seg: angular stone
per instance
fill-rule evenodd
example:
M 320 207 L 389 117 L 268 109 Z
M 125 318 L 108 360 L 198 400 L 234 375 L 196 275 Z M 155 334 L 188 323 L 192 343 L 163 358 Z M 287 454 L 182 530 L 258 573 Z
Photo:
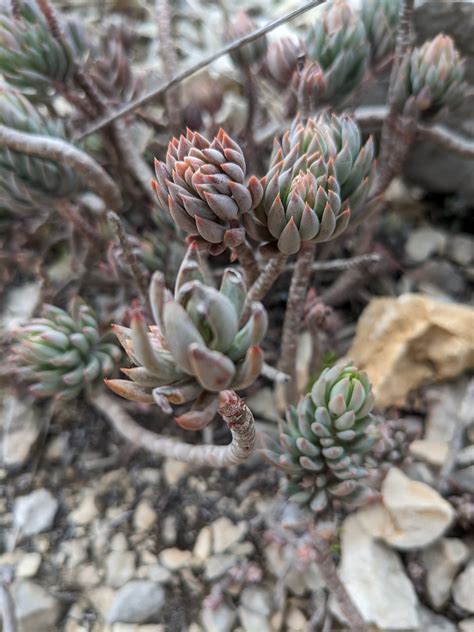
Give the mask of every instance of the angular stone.
M 422 552 L 421 559 L 426 569 L 426 586 L 431 605 L 438 610 L 445 606 L 448 601 L 450 596 L 452 583 L 458 571 L 469 556 L 469 550 L 462 540 L 455 538 L 444 538 Z
M 56 629 L 56 624 L 60 614 L 60 605 L 58 600 L 51 595 L 40 585 L 31 581 L 24 580 L 15 583 L 12 590 L 12 595 L 15 606 L 15 612 L 21 632 L 50 632 Z
M 235 610 L 223 603 L 215 608 L 206 607 L 201 611 L 200 618 L 206 632 L 232 632 L 237 614 Z
M 147 623 L 159 616 L 165 601 L 165 594 L 163 588 L 158 584 L 154 582 L 146 580 L 132 580 L 126 584 L 116 593 L 107 615 L 107 620 L 110 624 L 119 622 L 126 623 Z
M 118 588 L 122 586 L 132 579 L 135 573 L 135 554 L 131 551 L 127 551 L 123 552 L 119 551 L 112 551 L 107 556 L 105 561 L 106 579 L 106 584 L 114 588 Z
M 82 498 L 78 506 L 70 513 L 70 518 L 75 525 L 86 525 L 91 523 L 100 513 L 96 504 L 95 495 L 91 490 L 88 490 Z
M 157 515 L 153 508 L 148 500 L 142 500 L 137 506 L 135 510 L 133 518 L 133 522 L 135 530 L 141 532 L 150 530 L 156 524 L 157 520 Z
M 0 445 L 1 449 L 1 460 L 3 465 L 7 468 L 20 468 L 26 463 L 36 444 L 40 434 L 42 426 L 41 420 L 38 414 L 37 406 L 27 405 L 17 398 L 13 396 L 8 396 L 3 399 L 4 392 L 0 392 L 0 429 L 3 428 L 3 437 Z
M 452 590 L 453 598 L 456 605 L 469 613 L 474 613 L 474 560 L 472 560 L 464 570 L 457 578 L 454 583 Z
M 456 632 L 456 625 L 451 621 L 445 617 L 437 614 L 427 608 L 420 606 L 419 611 L 420 623 L 419 632 Z
M 459 632 L 474 632 L 474 617 L 470 617 L 472 618 L 465 619 L 459 622 L 458 627 Z
M 197 537 L 193 550 L 193 554 L 196 559 L 202 561 L 206 560 L 211 554 L 212 550 L 212 531 L 210 526 L 204 526 L 200 531 Z
M 429 226 L 425 226 L 411 231 L 408 239 L 405 245 L 405 251 L 408 258 L 412 263 L 420 263 L 424 261 L 434 254 L 442 254 L 446 246 L 446 234 Z
M 225 517 L 221 517 L 215 521 L 210 525 L 211 527 L 213 539 L 213 547 L 214 553 L 218 554 L 226 552 L 238 543 L 248 531 L 248 525 L 246 522 L 242 521 L 237 524 L 235 524 Z
M 447 457 L 449 449 L 449 446 L 447 442 L 437 442 L 424 439 L 412 441 L 409 447 L 410 453 L 417 458 L 425 461 L 430 464 L 438 467 L 442 466 Z
M 51 529 L 59 504 L 49 491 L 45 489 L 38 489 L 27 495 L 18 497 L 15 502 L 13 512 L 13 520 L 15 528 L 20 529 L 22 535 L 29 536 L 37 534 Z
M 173 571 L 181 569 L 189 566 L 192 558 L 192 552 L 188 550 L 183 550 L 176 548 L 168 548 L 161 551 L 159 558 L 160 562 L 169 570 Z

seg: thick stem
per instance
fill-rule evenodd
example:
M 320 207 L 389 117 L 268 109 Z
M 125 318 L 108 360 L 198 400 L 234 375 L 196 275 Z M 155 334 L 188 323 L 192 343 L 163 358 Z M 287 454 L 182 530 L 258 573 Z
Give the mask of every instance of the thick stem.
M 231 443 L 226 446 L 202 445 L 192 445 L 159 435 L 142 427 L 134 421 L 122 407 L 119 400 L 103 392 L 90 395 L 91 402 L 121 436 L 134 445 L 160 456 L 171 458 L 200 466 L 226 467 L 242 463 L 251 455 L 254 449 L 256 438 L 255 422 L 252 413 L 243 400 L 232 391 L 223 391 L 220 395 L 219 412 L 231 431 L 232 437 Z
M 265 267 L 251 287 L 248 293 L 246 303 L 248 307 L 254 301 L 259 301 L 263 299 L 274 283 L 283 271 L 285 267 L 288 256 L 278 253 L 271 258 L 267 263 Z
M 320 570 L 330 594 L 334 596 L 338 603 L 344 616 L 347 620 L 351 632 L 366 632 L 368 628 L 338 574 L 329 545 L 325 538 L 315 528 L 312 532 L 314 536 L 312 540 L 312 544 L 315 554 L 317 564 Z
M 259 267 L 254 254 L 247 241 L 244 242 L 235 247 L 234 249 L 242 269 L 247 288 L 251 288 L 251 287 L 257 279 L 259 274 Z
M 284 320 L 281 351 L 280 359 L 278 365 L 279 370 L 289 375 L 291 379 L 285 388 L 286 398 L 286 403 L 291 404 L 295 403 L 297 396 L 296 371 L 296 356 L 298 337 L 303 317 L 305 301 L 311 275 L 315 248 L 314 244 L 304 243 L 300 250 L 292 277 Z
M 121 195 L 114 182 L 103 168 L 92 158 L 86 153 L 62 139 L 22 132 L 0 125 L 0 147 L 4 146 L 11 150 L 61 163 L 73 169 L 82 177 L 89 187 L 101 196 L 108 207 L 116 212 L 120 212 L 122 205 Z
M 156 0 L 155 4 L 160 50 L 163 62 L 163 69 L 164 77 L 168 82 L 172 77 L 173 72 L 177 67 L 178 61 L 175 44 L 172 36 L 171 21 L 171 12 L 169 0 Z M 181 96 L 179 87 L 176 87 L 165 93 L 165 106 L 170 128 L 173 133 L 177 133 L 181 126 Z

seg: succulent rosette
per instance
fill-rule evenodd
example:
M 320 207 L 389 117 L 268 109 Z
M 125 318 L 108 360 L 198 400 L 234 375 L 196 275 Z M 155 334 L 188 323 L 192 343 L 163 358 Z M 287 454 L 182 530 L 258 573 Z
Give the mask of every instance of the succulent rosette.
M 236 65 L 244 67 L 260 61 L 265 55 L 267 48 L 267 43 L 266 38 L 264 35 L 230 52 L 230 56 Z M 236 16 L 232 23 L 228 27 L 224 35 L 224 41 L 227 43 L 232 42 L 252 33 L 257 29 L 257 25 L 245 11 L 240 11 Z
M 156 404 L 167 414 L 173 413 L 173 406 L 182 406 L 185 410 L 176 417 L 177 424 L 186 429 L 197 430 L 208 424 L 217 412 L 220 392 L 227 389 L 239 390 L 249 387 L 259 376 L 263 361 L 263 354 L 259 344 L 266 333 L 267 317 L 263 306 L 256 302 L 251 305 L 248 317 L 244 317 L 246 286 L 240 273 L 232 269 L 225 270 L 219 290 L 207 284 L 200 265 L 197 245 L 193 242 L 189 247 L 178 273 L 173 296 L 165 287 L 162 273 L 155 273 L 150 284 L 150 301 L 155 324 L 148 327 L 139 310 L 134 311 L 130 328 L 114 326 L 114 331 L 135 367 L 122 370 L 131 380 L 108 380 L 107 384 L 116 393 L 130 400 Z
M 411 54 L 408 65 L 400 74 L 397 92 L 401 103 L 407 100 L 414 101 L 417 108 L 424 116 L 432 116 L 439 113 L 442 109 L 455 107 L 462 101 L 465 90 L 464 75 L 464 63 L 451 38 L 445 35 L 441 34 L 435 38 L 414 49 Z
M 266 69 L 273 80 L 281 86 L 286 86 L 290 83 L 297 66 L 300 57 L 305 51 L 304 43 L 288 36 L 284 36 L 271 42 L 268 48 L 265 61 Z
M 371 50 L 372 63 L 379 63 L 393 53 L 395 49 L 396 36 L 400 10 L 400 0 L 363 0 L 361 7 L 361 18 L 364 25 Z
M 177 226 L 189 235 L 197 237 L 206 244 L 212 254 L 220 254 L 227 247 L 235 247 L 245 239 L 245 232 L 241 224 L 242 217 L 250 212 L 260 202 L 262 195 L 262 188 L 257 178 L 253 175 L 246 184 L 246 165 L 244 156 L 240 146 L 221 129 L 211 143 L 199 133 L 189 131 L 178 139 L 174 138 L 169 145 L 165 162 L 155 161 L 156 180 L 154 187 L 161 210 L 167 210 Z
M 335 103 L 343 99 L 353 91 L 359 84 L 366 70 L 371 48 L 368 43 L 364 26 L 358 15 L 353 11 L 346 0 L 331 0 L 317 8 L 314 25 L 308 34 L 306 41 L 309 58 L 319 64 L 324 72 L 326 87 L 325 98 L 327 102 Z
M 43 308 L 43 317 L 34 319 L 27 325 L 19 330 L 17 335 L 18 343 L 12 351 L 17 374 L 24 380 L 30 383 L 29 392 L 38 397 L 53 397 L 60 400 L 68 400 L 76 397 L 88 385 L 100 384 L 103 378 L 112 373 L 122 354 L 120 348 L 100 335 L 97 319 L 92 309 L 78 298 L 73 303 L 69 313 L 58 307 L 46 304 Z
M 297 120 L 289 131 L 284 134 L 281 143 L 275 142 L 268 173 L 260 180 L 264 191 L 262 200 L 253 213 L 244 217 L 244 222 L 249 235 L 259 241 L 274 243 L 282 254 L 289 255 L 298 252 L 304 242 L 316 243 L 330 240 L 341 234 L 347 226 L 352 213 L 356 213 L 365 200 L 368 192 L 373 171 L 373 143 L 371 138 L 362 146 L 360 131 L 356 123 L 347 115 L 338 116 L 325 114 L 310 119 L 304 124 Z
M 369 473 L 363 466 L 363 458 L 378 438 L 375 427 L 378 422 L 371 413 L 374 403 L 374 399 L 367 374 L 351 365 L 340 364 L 323 371 L 310 392 L 300 402 L 297 408 L 289 407 L 283 432 L 280 436 L 280 444 L 275 451 L 263 450 L 262 455 L 273 464 L 285 472 L 288 476 L 287 495 L 293 501 L 309 507 L 315 514 L 324 511 L 333 501 L 350 504 L 366 489 L 360 480 Z

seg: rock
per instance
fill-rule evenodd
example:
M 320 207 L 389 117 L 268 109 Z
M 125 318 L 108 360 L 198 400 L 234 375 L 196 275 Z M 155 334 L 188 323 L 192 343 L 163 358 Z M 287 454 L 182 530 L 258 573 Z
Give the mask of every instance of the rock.
M 449 444 L 446 442 L 441 442 L 431 441 L 424 439 L 412 441 L 409 447 L 410 453 L 417 458 L 425 461 L 430 464 L 438 467 L 442 466 L 448 454 L 449 448 Z
M 381 504 L 373 505 L 357 511 L 357 517 L 366 530 L 374 537 L 380 538 L 392 546 L 402 550 L 424 547 L 432 543 L 441 536 L 451 523 L 454 516 L 454 511 L 451 505 L 441 497 L 439 493 L 424 483 L 411 480 L 399 468 L 391 468 L 388 473 L 382 485 L 383 500 Z
M 426 586 L 431 605 L 438 610 L 445 606 L 448 601 L 450 596 L 452 583 L 458 571 L 467 559 L 469 555 L 469 551 L 467 547 L 460 539 L 454 538 L 445 538 L 423 551 L 421 557 L 422 562 L 426 569 Z
M 0 428 L 3 428 L 3 434 L 1 446 L 1 455 L 2 465 L 7 468 L 20 468 L 26 463 L 36 444 L 40 434 L 42 426 L 41 420 L 38 414 L 37 407 L 30 403 L 26 404 L 18 399 L 14 396 L 6 396 L 0 404 Z
M 37 282 L 33 282 L 24 284 L 11 290 L 6 299 L 6 306 L 0 315 L 0 328 L 7 332 L 13 332 L 19 326 L 23 324 L 30 319 L 40 297 L 41 284 Z
M 256 630 L 266 632 L 271 632 L 270 616 L 271 612 L 271 596 L 264 588 L 247 586 L 242 592 L 240 598 L 239 616 L 242 624 L 246 632 L 255 632 Z
M 212 532 L 211 527 L 207 526 L 201 529 L 197 537 L 193 550 L 193 554 L 196 559 L 202 561 L 206 560 L 211 554 L 212 550 Z
M 445 617 L 437 614 L 427 608 L 420 606 L 419 611 L 420 623 L 419 632 L 456 632 L 456 625 L 451 621 Z
M 126 584 L 116 593 L 107 615 L 107 621 L 111 624 L 118 622 L 127 623 L 144 623 L 149 622 L 159 616 L 165 601 L 165 594 L 163 588 L 157 583 L 146 580 L 132 580 Z
M 289 632 L 305 632 L 307 629 L 308 620 L 307 619 L 301 610 L 293 606 L 289 610 L 286 619 L 286 624 Z
M 461 467 L 466 467 L 474 464 L 474 444 L 466 447 L 459 451 L 457 458 L 457 465 Z
M 451 479 L 455 485 L 469 493 L 474 494 L 474 465 L 470 465 L 470 466 L 454 471 L 451 476 Z
M 416 294 L 405 294 L 397 298 L 376 298 L 371 301 L 359 319 L 355 338 L 347 357 L 352 359 L 358 367 L 367 371 L 371 380 L 378 405 L 383 407 L 404 405 L 408 393 L 423 384 L 452 378 L 474 367 L 474 308 L 462 305 L 442 302 Z
M 108 554 L 105 561 L 106 579 L 106 584 L 114 588 L 119 588 L 125 584 L 134 577 L 135 571 L 135 554 L 130 551 L 120 552 L 122 551 L 113 551 Z
M 459 622 L 458 624 L 458 628 L 459 632 L 474 632 L 474 617 L 470 617 L 472 618 L 465 619 Z
M 177 532 L 176 517 L 173 515 L 169 515 L 164 518 L 161 532 L 161 536 L 163 543 L 169 546 L 175 544 L 177 536 Z
M 187 473 L 189 469 L 188 464 L 172 459 L 166 459 L 163 465 L 163 471 L 166 482 L 170 486 L 176 485 L 183 477 Z
M 461 574 L 458 576 L 453 585 L 452 592 L 454 601 L 457 606 L 470 613 L 474 613 L 474 560 L 472 560 Z
M 415 590 L 405 572 L 398 554 L 387 547 L 384 543 L 376 541 L 363 527 L 358 518 L 357 513 L 347 517 L 342 526 L 341 559 L 339 573 L 346 588 L 367 623 L 373 623 L 381 630 L 410 630 L 417 629 L 419 624 L 418 602 Z
M 50 632 L 56 628 L 56 624 L 60 614 L 60 606 L 59 601 L 49 594 L 43 587 L 36 583 L 26 580 L 22 580 L 14 584 L 12 591 L 12 595 L 15 606 L 15 612 L 21 632 Z
M 474 261 L 474 238 L 467 234 L 458 234 L 449 237 L 447 248 L 447 254 L 453 261 L 461 266 L 467 266 Z
M 256 418 L 265 419 L 271 421 L 278 421 L 281 416 L 277 411 L 274 393 L 273 394 L 273 389 L 267 387 L 260 389 L 253 395 L 247 398 L 246 402 Z
M 34 577 L 37 573 L 41 565 L 42 559 L 41 554 L 37 552 L 31 552 L 33 553 L 28 553 L 22 556 L 16 566 L 16 578 L 29 578 Z
M 110 543 L 110 550 L 112 551 L 123 552 L 128 550 L 128 543 L 125 534 L 121 532 L 114 534 Z
M 77 508 L 72 511 L 69 518 L 77 525 L 85 525 L 89 524 L 98 516 L 99 512 L 97 507 L 94 493 L 90 491 L 86 492 Z
M 466 289 L 466 282 L 463 274 L 455 265 L 448 261 L 443 260 L 432 259 L 425 262 L 418 268 L 410 272 L 408 277 L 417 284 L 419 293 L 428 295 L 449 303 L 453 297 L 462 296 Z
M 13 512 L 13 521 L 15 528 L 20 529 L 22 535 L 29 536 L 37 534 L 51 529 L 56 514 L 58 509 L 58 502 L 47 489 L 38 489 L 25 496 L 21 496 L 16 499 Z
M 222 576 L 238 563 L 238 559 L 236 555 L 224 554 L 226 555 L 213 555 L 206 560 L 205 567 L 205 575 L 206 579 L 212 581 Z
M 213 547 L 214 553 L 218 554 L 223 553 L 229 550 L 240 541 L 248 531 L 248 525 L 246 522 L 242 521 L 237 524 L 235 524 L 225 517 L 221 517 L 215 521 L 210 525 L 211 527 L 213 539 Z
M 201 612 L 200 618 L 206 632 L 232 632 L 236 617 L 236 611 L 227 606 L 224 602 L 215 608 L 204 608 Z
M 133 523 L 135 530 L 141 532 L 150 530 L 156 524 L 157 520 L 157 515 L 153 508 L 148 500 L 140 501 L 135 510 L 133 518 Z
M 431 227 L 427 226 L 412 230 L 405 245 L 405 252 L 410 262 L 415 263 L 420 263 L 424 261 L 434 254 L 441 254 L 444 250 L 446 246 L 446 235 L 442 232 Z
M 162 565 L 169 570 L 174 571 L 189 566 L 192 558 L 192 552 L 188 550 L 183 550 L 176 548 L 168 548 L 160 552 L 159 559 Z

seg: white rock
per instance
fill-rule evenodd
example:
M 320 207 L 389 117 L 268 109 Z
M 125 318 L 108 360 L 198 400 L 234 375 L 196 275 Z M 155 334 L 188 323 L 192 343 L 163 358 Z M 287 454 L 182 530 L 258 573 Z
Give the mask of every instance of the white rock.
M 122 532 L 117 532 L 112 538 L 110 545 L 110 550 L 113 551 L 123 552 L 128 550 L 128 543 L 125 534 Z
M 135 573 L 135 554 L 131 551 L 127 551 L 123 552 L 119 551 L 113 551 L 108 554 L 105 561 L 106 577 L 106 584 L 114 588 L 118 588 L 122 586 L 133 578 Z
M 212 534 L 211 527 L 205 525 L 200 531 L 197 537 L 193 550 L 193 554 L 196 559 L 202 561 L 206 560 L 211 554 L 212 548 Z
M 23 466 L 28 459 L 38 439 L 42 426 L 42 424 L 37 412 L 37 408 L 31 405 L 27 405 L 20 400 L 13 396 L 7 396 L 4 400 L 0 407 L 0 425 L 3 429 L 3 437 L 1 445 L 0 463 L 7 468 L 17 468 Z M 2 398 L 3 393 L 0 393 L 0 401 Z
M 183 476 L 188 472 L 189 468 L 188 464 L 172 459 L 166 459 L 163 465 L 163 471 L 167 484 L 170 486 L 176 485 Z
M 163 543 L 169 546 L 175 544 L 177 536 L 177 527 L 176 518 L 173 514 L 168 516 L 166 516 L 162 523 L 161 536 Z
M 60 612 L 60 605 L 57 599 L 52 596 L 40 585 L 27 580 L 22 580 L 14 584 L 12 591 L 12 595 L 15 606 L 15 612 L 21 632 L 50 632 L 56 629 L 56 625 Z
M 192 552 L 188 550 L 183 550 L 176 548 L 168 548 L 161 551 L 159 558 L 160 562 L 169 570 L 174 571 L 189 566 L 192 558 Z
M 89 490 L 85 493 L 76 509 L 73 510 L 70 514 L 70 519 L 77 525 L 85 525 L 89 524 L 98 516 L 99 512 L 97 507 L 94 493 Z
M 213 547 L 214 553 L 219 554 L 229 551 L 234 546 L 241 541 L 248 530 L 248 524 L 244 521 L 235 524 L 225 517 L 221 517 L 215 521 L 210 525 L 212 530 L 213 542 Z
M 231 632 L 236 618 L 236 611 L 224 603 L 213 609 L 205 607 L 201 612 L 200 616 L 202 624 L 207 632 Z
M 133 518 L 134 529 L 141 532 L 150 530 L 156 523 L 157 519 L 157 515 L 153 508 L 148 500 L 141 500 L 135 510 Z
M 443 465 L 447 457 L 449 449 L 449 445 L 448 442 L 436 441 L 432 441 L 424 439 L 412 441 L 409 447 L 409 450 L 412 455 L 430 464 L 438 467 Z
M 146 580 L 132 580 L 126 584 L 116 593 L 107 615 L 107 620 L 110 624 L 118 622 L 127 623 L 145 623 L 158 616 L 165 602 L 165 594 L 163 588 L 157 583 Z
M 474 613 L 474 560 L 472 560 L 461 574 L 456 579 L 453 586 L 452 591 L 454 602 L 461 608 L 470 613 Z
M 34 577 L 37 573 L 40 567 L 42 559 L 41 554 L 37 552 L 31 552 L 33 553 L 28 553 L 22 556 L 18 563 L 16 567 L 16 577 L 21 578 L 29 578 Z
M 370 506 L 358 512 L 358 518 L 369 532 L 375 537 L 381 538 L 391 545 L 402 550 L 424 547 L 432 543 L 442 535 L 452 522 L 454 515 L 454 511 L 451 505 L 441 497 L 439 493 L 424 483 L 411 480 L 399 468 L 391 468 L 382 484 L 383 504 Z
M 248 609 L 263 615 L 269 615 L 271 612 L 271 597 L 267 590 L 261 587 L 255 586 L 248 586 L 242 590 L 240 598 L 240 604 Z
M 302 611 L 297 608 L 293 606 L 289 610 L 286 619 L 286 624 L 289 632 L 305 632 L 307 629 L 307 625 L 308 621 Z
M 245 632 L 273 632 L 272 626 L 269 617 L 240 606 L 238 610 L 240 620 Z
M 461 467 L 466 467 L 474 464 L 474 444 L 470 444 L 472 445 L 467 446 L 461 450 L 459 452 L 457 456 L 457 464 Z
M 222 555 L 213 555 L 206 560 L 205 567 L 205 576 L 207 580 L 214 580 L 222 576 L 234 566 L 237 564 L 238 559 L 236 555 L 226 554 Z
M 9 292 L 6 302 L 6 307 L 0 316 L 0 327 L 5 331 L 14 331 L 18 326 L 23 324 L 30 319 L 39 299 L 41 286 L 39 282 L 32 282 L 13 289 Z
M 439 615 L 424 607 L 420 607 L 419 610 L 420 624 L 418 632 L 456 632 L 456 625 L 444 616 Z
M 459 622 L 458 627 L 459 632 L 474 632 L 474 617 L 470 617 L 472 618 L 465 619 Z
M 59 504 L 49 491 L 45 489 L 38 489 L 27 495 L 18 497 L 15 502 L 13 513 L 13 521 L 15 528 L 20 529 L 22 535 L 28 536 L 40 533 L 51 529 Z
M 469 555 L 469 549 L 460 539 L 454 538 L 444 538 L 422 552 L 421 559 L 426 569 L 426 586 L 431 605 L 438 610 L 446 604 L 449 599 L 452 583 L 458 571 L 467 559 Z
M 390 549 L 384 544 L 375 540 L 364 528 L 358 518 L 358 512 L 346 518 L 342 530 L 340 575 L 350 595 L 367 623 L 372 623 L 382 630 L 406 630 L 417 629 L 419 623 L 418 612 L 418 602 L 415 590 L 405 572 L 398 554 Z
M 422 227 L 412 231 L 405 246 L 405 250 L 408 257 L 412 262 L 417 263 L 424 261 L 433 254 L 442 252 L 446 245 L 446 236 L 445 234 L 430 227 Z

